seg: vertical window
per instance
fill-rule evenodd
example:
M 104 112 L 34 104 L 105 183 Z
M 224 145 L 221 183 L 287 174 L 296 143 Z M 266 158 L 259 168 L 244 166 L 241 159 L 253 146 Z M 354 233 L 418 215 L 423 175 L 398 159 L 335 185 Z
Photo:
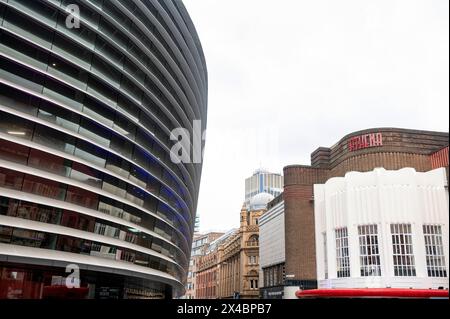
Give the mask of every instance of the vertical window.
M 27 164 L 27 161 L 29 152 L 29 148 L 18 144 L 1 139 L 0 140 L 0 158 L 17 163 L 25 165 Z
M 0 187 L 4 187 L 13 189 L 20 190 L 22 187 L 24 176 L 22 173 L 7 169 L 3 168 L 0 168 Z
M 381 276 L 380 256 L 379 252 L 378 239 L 377 225 L 364 225 L 358 227 L 359 238 L 360 254 L 361 276 Z
M 445 259 L 443 246 L 441 225 L 423 225 L 426 254 L 427 270 L 429 277 L 447 277 Z
M 327 247 L 327 239 L 326 232 L 323 232 L 322 234 L 323 240 L 323 244 L 324 262 L 324 278 L 327 279 L 328 279 L 328 264 Z
M 344 228 L 340 228 L 335 230 L 336 244 L 336 250 L 337 272 L 337 278 L 344 277 L 350 277 L 350 262 L 349 258 L 348 239 L 348 232 L 346 227 Z
M 89 191 L 73 186 L 70 185 L 67 189 L 66 201 L 71 203 L 93 209 L 97 209 L 98 203 L 98 195 Z
M 415 263 L 413 251 L 412 240 L 412 233 L 410 224 L 392 224 L 391 227 L 393 250 L 394 276 L 416 276 Z
M 53 181 L 30 175 L 26 175 L 23 184 L 23 191 L 42 196 L 56 199 L 63 200 L 65 195 L 66 190 L 66 186 L 58 182 Z

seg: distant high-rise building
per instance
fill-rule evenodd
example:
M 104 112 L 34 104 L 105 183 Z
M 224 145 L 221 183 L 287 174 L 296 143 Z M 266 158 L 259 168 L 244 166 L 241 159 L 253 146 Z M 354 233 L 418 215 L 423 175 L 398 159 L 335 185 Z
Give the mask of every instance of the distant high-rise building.
M 283 192 L 283 178 L 282 174 L 272 173 L 262 169 L 257 169 L 253 174 L 253 175 L 245 180 L 245 204 L 248 205 L 251 198 L 260 193 L 268 193 L 276 197 Z
M 198 234 L 200 231 L 200 216 L 198 215 L 195 216 L 194 230 L 194 234 Z

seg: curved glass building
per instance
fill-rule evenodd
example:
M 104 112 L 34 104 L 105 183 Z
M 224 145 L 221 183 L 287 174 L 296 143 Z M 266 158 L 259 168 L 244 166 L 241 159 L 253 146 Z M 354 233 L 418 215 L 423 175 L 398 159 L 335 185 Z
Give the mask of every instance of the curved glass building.
M 171 161 L 170 151 L 175 142 L 170 140 L 170 132 L 179 126 L 188 130 L 192 141 L 198 137 L 192 121 L 200 119 L 202 132 L 206 126 L 207 102 L 207 70 L 201 45 L 193 24 L 181 0 L 0 0 L 0 298 L 173 298 L 183 294 L 191 247 L 202 164 L 176 164 Z

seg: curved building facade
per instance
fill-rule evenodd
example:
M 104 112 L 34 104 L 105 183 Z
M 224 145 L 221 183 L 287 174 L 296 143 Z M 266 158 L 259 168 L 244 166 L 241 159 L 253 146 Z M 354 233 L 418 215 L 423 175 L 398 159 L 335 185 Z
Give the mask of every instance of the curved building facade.
M 202 164 L 172 163 L 170 151 L 175 142 L 170 139 L 170 132 L 175 128 L 186 128 L 193 140 L 201 138 L 193 122 L 201 120 L 201 132 L 206 128 L 207 102 L 207 70 L 202 48 L 193 24 L 181 0 L 35 0 L 1 0 L 0 5 L 0 298 L 56 298 L 60 297 L 101 298 L 169 298 L 183 295 L 191 248 Z

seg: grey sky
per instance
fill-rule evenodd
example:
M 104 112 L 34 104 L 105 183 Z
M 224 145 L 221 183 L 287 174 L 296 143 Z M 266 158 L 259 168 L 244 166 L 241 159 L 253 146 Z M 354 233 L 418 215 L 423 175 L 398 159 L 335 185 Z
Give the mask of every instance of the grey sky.
M 402 1 L 386 0 L 369 1 L 245 0 L 183 0 L 196 26 L 205 52 L 209 76 L 209 106 L 207 140 L 198 210 L 201 217 L 201 231 L 225 230 L 239 225 L 239 213 L 244 197 L 244 179 L 260 166 L 279 173 L 287 164 L 309 164 L 310 153 L 319 146 L 330 146 L 346 134 L 359 129 L 388 126 L 443 131 L 448 131 L 449 123 L 449 2 L 445 0 Z

